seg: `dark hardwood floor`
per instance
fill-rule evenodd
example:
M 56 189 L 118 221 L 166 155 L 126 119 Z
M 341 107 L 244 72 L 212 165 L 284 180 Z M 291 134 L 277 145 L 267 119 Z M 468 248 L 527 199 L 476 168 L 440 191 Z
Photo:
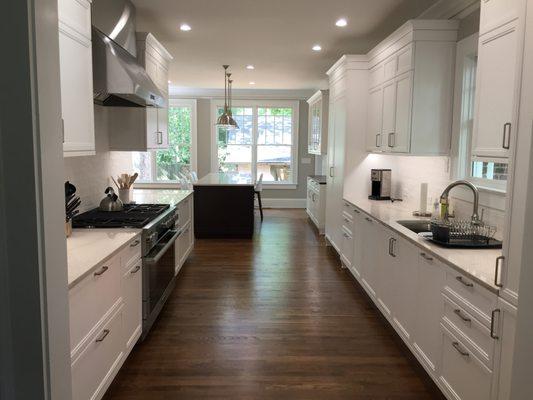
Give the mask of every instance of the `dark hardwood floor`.
M 256 233 L 253 240 L 197 240 L 193 253 L 180 273 L 176 288 L 147 339 L 135 348 L 111 386 L 105 399 L 147 399 L 410 399 L 442 399 L 392 330 L 380 316 L 362 290 L 346 270 L 342 270 L 334 253 L 317 234 L 302 210 L 266 210 L 263 224 L 256 220 Z

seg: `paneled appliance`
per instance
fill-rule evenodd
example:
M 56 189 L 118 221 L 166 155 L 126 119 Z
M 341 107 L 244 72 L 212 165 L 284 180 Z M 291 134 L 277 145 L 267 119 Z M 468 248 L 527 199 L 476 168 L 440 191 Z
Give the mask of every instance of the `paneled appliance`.
M 181 233 L 177 208 L 166 204 L 125 204 L 123 211 L 110 212 L 93 209 L 77 216 L 73 220 L 73 228 L 135 228 L 142 229 L 141 240 L 142 251 L 143 287 L 143 330 L 142 339 L 146 336 L 156 319 L 175 285 L 175 243 Z
M 368 199 L 377 200 L 391 200 L 391 169 L 371 169 L 371 194 Z

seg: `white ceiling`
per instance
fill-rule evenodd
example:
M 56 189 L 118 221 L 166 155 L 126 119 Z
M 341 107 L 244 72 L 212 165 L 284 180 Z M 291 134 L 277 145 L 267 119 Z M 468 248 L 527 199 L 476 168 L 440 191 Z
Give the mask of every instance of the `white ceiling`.
M 174 57 L 170 70 L 170 79 L 173 87 L 214 88 L 223 87 L 223 75 L 222 64 L 231 64 L 235 88 L 276 89 L 315 89 L 325 86 L 325 72 L 343 54 L 361 54 L 367 51 L 408 19 L 414 18 L 436 2 L 436 0 L 211 0 L 132 0 L 137 8 L 137 31 L 151 31 Z M 348 19 L 348 26 L 344 28 L 335 27 L 335 22 L 340 16 Z M 190 32 L 179 31 L 180 24 L 185 22 L 193 28 Z M 318 53 L 310 50 L 314 43 L 319 43 L 324 49 Z M 245 69 L 246 64 L 252 64 L 257 68 L 252 72 Z M 256 81 L 256 86 L 248 85 L 250 81 Z

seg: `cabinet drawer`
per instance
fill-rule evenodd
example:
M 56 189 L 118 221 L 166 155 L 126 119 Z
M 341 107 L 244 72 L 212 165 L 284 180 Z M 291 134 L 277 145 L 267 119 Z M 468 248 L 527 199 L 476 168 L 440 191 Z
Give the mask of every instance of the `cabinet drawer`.
M 445 389 L 450 395 L 450 397 L 458 400 L 485 400 L 490 399 L 491 389 L 492 372 L 485 366 L 469 348 L 447 329 L 442 326 L 442 364 L 441 373 L 439 378 Z
M 89 2 L 85 0 L 58 0 L 58 17 L 61 22 L 85 37 L 89 42 L 91 39 L 91 6 Z
M 121 261 L 122 265 L 127 268 L 129 267 L 131 263 L 136 261 L 141 258 L 141 236 L 137 236 L 128 243 L 120 253 Z
M 457 296 L 459 301 L 462 301 L 464 306 L 469 312 L 474 314 L 477 318 L 487 326 L 491 325 L 490 324 L 492 309 L 496 308 L 497 296 L 469 278 L 462 274 L 453 270 L 448 270 L 447 274 L 445 292 L 450 292 L 452 296 Z
M 354 206 L 348 202 L 347 201 L 343 201 L 343 206 L 341 211 L 343 216 L 345 215 L 351 219 L 352 220 L 353 220 L 354 212 Z
M 342 237 L 341 246 L 341 260 L 345 265 L 346 267 L 351 268 L 353 263 L 354 245 L 354 241 L 353 237 L 351 233 L 345 229 L 342 229 L 341 232 Z
M 451 330 L 459 331 L 463 335 L 470 341 L 470 346 L 475 348 L 479 351 L 480 359 L 490 368 L 492 368 L 494 355 L 495 341 L 491 336 L 490 330 L 482 323 L 478 321 L 475 317 L 462 307 L 447 296 L 443 294 L 444 308 L 443 324 L 451 326 Z
M 90 339 L 86 347 L 81 353 L 72 363 L 72 384 L 73 400 L 86 400 L 90 399 L 101 398 L 117 371 L 124 355 L 124 345 L 122 333 L 122 308 L 119 308 L 102 326 Z
M 183 200 L 178 206 L 179 220 L 178 220 L 180 225 L 183 226 L 189 223 L 191 219 L 192 207 L 191 208 L 192 202 L 192 198 L 190 195 L 189 197 Z
M 70 328 L 71 350 L 75 350 L 83 340 L 111 308 L 120 298 L 121 291 L 120 282 L 121 275 L 120 256 L 118 255 L 106 261 L 105 261 L 79 283 L 69 290 L 70 324 Z
M 353 214 L 348 213 L 350 212 L 343 211 L 342 214 L 342 228 L 347 231 L 350 235 L 353 233 Z
M 124 273 L 122 279 L 122 291 L 124 299 L 123 314 L 123 321 L 124 343 L 126 343 L 126 349 L 130 350 L 135 344 L 140 336 L 142 328 L 142 266 L 140 258 L 137 262 L 132 263 Z

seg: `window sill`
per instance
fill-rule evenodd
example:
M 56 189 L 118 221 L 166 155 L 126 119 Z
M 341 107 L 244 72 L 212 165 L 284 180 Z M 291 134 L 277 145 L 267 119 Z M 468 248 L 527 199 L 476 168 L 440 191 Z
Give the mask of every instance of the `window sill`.
M 266 190 L 293 190 L 297 189 L 298 184 L 294 184 L 278 183 L 279 184 L 271 183 L 263 183 L 263 189 Z
M 166 183 L 162 182 L 138 182 L 134 184 L 134 188 L 139 189 L 172 189 L 177 190 L 175 189 L 180 189 L 180 184 L 177 182 L 170 182 Z

